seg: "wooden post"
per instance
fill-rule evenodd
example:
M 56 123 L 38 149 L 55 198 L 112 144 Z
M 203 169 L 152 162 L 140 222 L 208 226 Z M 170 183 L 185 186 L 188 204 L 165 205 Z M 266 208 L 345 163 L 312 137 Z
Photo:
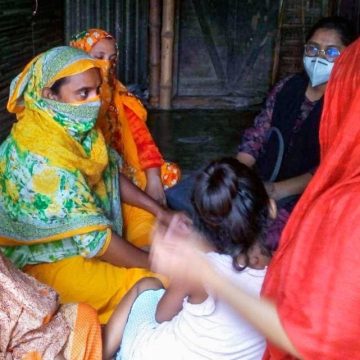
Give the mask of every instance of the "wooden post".
M 159 103 L 160 81 L 160 37 L 161 15 L 160 0 L 150 0 L 149 20 L 150 40 L 150 56 L 149 54 L 150 62 L 150 81 L 149 88 L 150 104 L 155 107 L 158 107 Z
M 161 69 L 160 92 L 160 108 L 166 110 L 171 109 L 172 85 L 172 76 L 173 54 L 174 32 L 175 0 L 163 0 L 163 9 L 161 41 Z

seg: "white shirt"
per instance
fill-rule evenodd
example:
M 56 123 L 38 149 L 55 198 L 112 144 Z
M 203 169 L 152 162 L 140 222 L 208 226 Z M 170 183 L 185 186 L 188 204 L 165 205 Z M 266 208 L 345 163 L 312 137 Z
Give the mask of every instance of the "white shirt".
M 257 331 L 225 303 L 209 295 L 207 299 L 201 304 L 191 304 L 184 298 L 183 309 L 171 321 L 167 321 L 150 328 L 148 324 L 141 327 L 131 347 L 130 353 L 126 355 L 126 359 L 139 360 L 202 360 L 206 359 L 223 360 L 261 360 L 265 347 L 265 340 Z M 267 269 L 259 270 L 248 268 L 238 273 L 232 266 L 232 260 L 230 256 L 209 252 L 208 256 L 210 260 L 218 270 L 249 294 L 259 296 L 264 277 Z

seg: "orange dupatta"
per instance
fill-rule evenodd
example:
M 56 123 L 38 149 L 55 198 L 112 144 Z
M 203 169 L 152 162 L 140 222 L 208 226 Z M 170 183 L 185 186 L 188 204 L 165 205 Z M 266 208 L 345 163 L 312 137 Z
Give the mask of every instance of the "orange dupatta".
M 125 163 L 123 172 L 137 185 L 144 190 L 146 184 L 146 178 L 144 170 L 155 167 L 161 167 L 164 162 L 163 158 L 152 137 L 146 125 L 147 111 L 139 100 L 127 90 L 127 89 L 115 76 L 114 63 L 110 73 L 109 79 L 105 79 L 101 91 L 101 96 L 103 101 L 98 120 L 98 124 L 102 131 L 108 144 L 110 144 L 119 154 L 123 155 Z M 73 36 L 70 46 L 81 49 L 89 53 L 94 46 L 100 41 L 104 39 L 114 39 L 112 35 L 101 29 L 90 29 Z
M 294 210 L 282 235 L 279 248 L 269 268 L 263 288 L 263 296 L 275 301 L 282 324 L 295 347 L 305 359 L 354 359 L 359 357 L 360 315 L 360 272 L 358 268 L 360 253 L 360 90 L 360 39 L 345 50 L 336 63 L 326 90 L 324 108 L 320 129 L 321 163 L 314 177 Z M 292 358 L 270 344 L 263 359 L 290 359 Z

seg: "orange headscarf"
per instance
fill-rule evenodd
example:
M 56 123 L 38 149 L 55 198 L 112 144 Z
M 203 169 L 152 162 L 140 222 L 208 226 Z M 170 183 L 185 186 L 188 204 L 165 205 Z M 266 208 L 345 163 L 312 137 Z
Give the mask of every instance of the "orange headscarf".
M 143 170 L 153 167 L 160 167 L 164 161 L 146 125 L 147 111 L 139 100 L 132 94 L 127 89 L 115 76 L 115 65 L 113 62 L 109 77 L 104 82 L 101 89 L 102 105 L 98 120 L 98 125 L 101 129 L 107 142 L 122 155 L 125 161 L 125 167 L 123 171 L 141 188 L 145 188 L 146 178 Z M 74 36 L 70 42 L 70 46 L 81 49 L 89 53 L 94 46 L 100 41 L 104 39 L 114 39 L 112 35 L 101 29 L 89 29 Z
M 360 39 L 348 47 L 336 62 L 326 90 L 324 108 L 320 129 L 321 163 L 314 177 L 294 210 L 282 235 L 279 249 L 270 266 L 263 289 L 263 296 L 275 301 L 282 324 L 295 347 L 305 359 L 354 359 L 359 357 L 360 315 L 360 272 L 359 268 L 360 252 L 360 87 Z M 264 359 L 290 359 L 292 358 L 270 345 Z
M 83 31 L 75 35 L 71 38 L 70 45 L 72 47 L 78 48 L 88 53 L 91 51 L 91 50 L 100 40 L 105 39 L 115 39 L 112 35 L 101 29 L 97 29 L 95 28 L 93 29 L 89 29 L 85 31 Z

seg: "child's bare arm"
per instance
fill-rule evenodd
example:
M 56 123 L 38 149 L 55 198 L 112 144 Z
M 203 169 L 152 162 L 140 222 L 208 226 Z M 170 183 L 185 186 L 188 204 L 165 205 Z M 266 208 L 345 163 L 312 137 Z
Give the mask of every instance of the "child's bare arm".
M 128 318 L 132 306 L 139 294 L 148 289 L 157 289 L 162 288 L 162 284 L 158 279 L 152 278 L 144 278 L 138 281 L 128 292 L 123 298 L 113 313 L 108 323 L 103 329 L 103 359 L 111 359 L 121 343 L 123 334 Z
M 188 296 L 188 301 L 195 304 L 203 302 L 208 296 L 203 287 L 191 282 L 187 282 L 182 280 L 178 280 L 171 283 L 169 287 L 166 291 L 161 299 L 158 304 L 156 314 L 156 321 L 160 323 L 166 321 L 170 320 L 182 310 L 183 304 L 183 300 Z
M 187 293 L 188 291 L 184 285 L 179 282 L 173 282 L 168 288 L 160 300 L 157 307 L 156 314 L 156 321 L 160 323 L 171 320 L 172 318 L 180 312 L 182 308 L 183 300 L 188 294 Z

